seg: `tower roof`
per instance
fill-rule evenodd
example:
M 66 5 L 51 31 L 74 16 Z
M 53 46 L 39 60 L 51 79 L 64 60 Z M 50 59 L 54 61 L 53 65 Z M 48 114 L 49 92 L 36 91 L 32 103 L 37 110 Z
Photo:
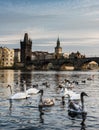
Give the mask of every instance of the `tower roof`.
M 61 47 L 60 46 L 60 41 L 58 36 L 57 43 L 57 48 Z
M 24 42 L 28 42 L 28 33 L 25 33 L 24 38 Z

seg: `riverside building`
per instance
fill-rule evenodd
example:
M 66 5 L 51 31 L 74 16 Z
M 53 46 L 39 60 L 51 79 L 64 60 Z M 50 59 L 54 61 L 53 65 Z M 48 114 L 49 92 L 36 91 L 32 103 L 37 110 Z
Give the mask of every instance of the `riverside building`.
M 13 49 L 9 49 L 6 47 L 0 47 L 0 67 L 12 67 L 14 64 L 14 50 Z

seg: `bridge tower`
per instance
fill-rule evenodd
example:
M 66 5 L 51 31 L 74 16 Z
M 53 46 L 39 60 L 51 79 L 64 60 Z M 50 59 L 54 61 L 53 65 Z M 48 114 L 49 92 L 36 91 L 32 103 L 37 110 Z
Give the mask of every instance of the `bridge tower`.
M 55 44 L 57 44 L 55 48 L 55 55 L 56 59 L 58 59 L 62 57 L 62 47 L 60 47 L 60 41 L 58 36 L 57 43 Z
M 23 63 L 27 63 L 25 62 L 31 61 L 32 49 L 32 42 L 28 37 L 28 33 L 25 33 L 24 38 L 24 40 L 22 41 L 20 41 L 20 45 L 21 49 L 20 47 L 21 51 L 21 62 Z

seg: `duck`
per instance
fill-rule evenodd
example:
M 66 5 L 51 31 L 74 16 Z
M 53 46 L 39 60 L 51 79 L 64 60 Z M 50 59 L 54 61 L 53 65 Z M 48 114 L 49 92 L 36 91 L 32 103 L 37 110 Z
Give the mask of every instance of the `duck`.
M 85 85 L 86 84 L 86 80 L 76 81 L 74 79 L 73 83 L 77 85 Z
M 23 84 L 24 88 L 24 92 L 20 92 L 13 94 L 12 93 L 12 88 L 11 90 L 12 86 L 10 85 L 8 85 L 7 88 L 9 87 L 10 89 L 11 95 L 9 99 L 14 100 L 23 99 L 25 99 L 31 96 L 27 94 L 26 89 L 26 85 L 24 80 Z
M 69 100 L 68 105 L 68 115 L 72 116 L 73 117 L 79 115 L 83 115 L 81 114 L 86 115 L 87 115 L 87 113 L 84 109 L 84 96 L 88 96 L 85 92 L 81 92 L 80 97 L 81 106 L 79 102 L 75 102 L 74 100 Z
M 88 80 L 94 80 L 94 75 L 91 75 L 91 76 L 86 79 Z
M 50 87 L 50 84 L 47 82 L 43 82 L 42 85 L 46 86 L 46 88 Z
M 39 108 L 46 107 L 50 107 L 54 105 L 55 103 L 54 99 L 46 98 L 47 99 L 42 99 L 43 95 L 43 89 L 42 89 L 38 92 L 41 93 L 40 98 L 39 104 Z
M 38 84 L 33 84 L 33 88 L 38 88 Z
M 66 87 L 68 89 L 73 89 L 75 84 L 74 82 L 70 82 L 70 81 L 66 79 L 58 85 L 60 86 L 58 87 Z

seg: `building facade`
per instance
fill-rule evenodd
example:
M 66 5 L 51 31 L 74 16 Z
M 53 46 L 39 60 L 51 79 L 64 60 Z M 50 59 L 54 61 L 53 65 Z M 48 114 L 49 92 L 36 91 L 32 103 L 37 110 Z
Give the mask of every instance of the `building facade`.
M 75 54 L 73 51 L 70 55 L 69 53 L 69 58 L 73 59 L 72 58 L 78 59 L 76 58 L 85 58 L 85 55 L 82 55 L 78 50 Z
M 25 32 L 24 39 L 23 41 L 20 41 L 20 44 L 21 48 L 20 46 L 21 51 L 21 55 L 20 53 L 21 58 L 21 62 L 24 63 L 28 63 L 26 62 L 31 61 L 32 49 L 32 40 L 28 38 L 28 34 L 26 33 Z
M 46 60 L 55 59 L 55 57 L 54 53 L 50 53 L 42 51 L 34 51 L 36 52 L 32 52 L 32 56 L 31 60 L 33 61 L 34 60 Z
M 21 62 L 20 57 L 20 49 L 14 49 L 14 61 L 15 63 L 20 62 Z
M 9 49 L 6 47 L 0 47 L 0 67 L 12 67 L 14 64 L 14 50 L 13 49 Z

